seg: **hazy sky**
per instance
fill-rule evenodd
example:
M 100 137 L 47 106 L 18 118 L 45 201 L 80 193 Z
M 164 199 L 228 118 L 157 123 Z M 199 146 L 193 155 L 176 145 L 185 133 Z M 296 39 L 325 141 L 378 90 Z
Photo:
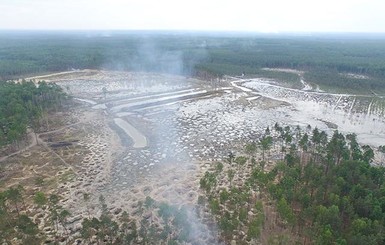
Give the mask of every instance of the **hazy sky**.
M 225 30 L 230 31 L 289 32 L 385 32 L 385 0 L 379 0 L 253 0 L 116 0 L 0 0 L 0 29 L 76 29 L 89 30 L 98 29 L 111 30 L 115 29 L 142 30 Z

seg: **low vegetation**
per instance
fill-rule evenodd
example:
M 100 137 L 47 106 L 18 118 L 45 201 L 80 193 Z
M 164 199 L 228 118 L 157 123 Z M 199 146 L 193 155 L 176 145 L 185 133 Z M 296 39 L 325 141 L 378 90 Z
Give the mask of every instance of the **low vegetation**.
M 60 206 L 60 196 L 52 194 L 48 197 L 42 192 L 37 191 L 32 197 L 33 203 L 30 202 L 31 196 L 26 194 L 23 187 L 19 185 L 16 187 L 12 187 L 7 190 L 0 193 L 0 241 L 9 245 L 11 241 L 23 244 L 37 244 L 48 243 L 57 244 L 60 242 L 70 244 L 71 242 L 82 241 L 86 244 L 157 244 L 161 242 L 163 244 L 184 244 L 197 238 L 191 233 L 195 230 L 192 227 L 193 222 L 189 221 L 189 211 L 184 207 L 173 206 L 163 202 L 159 203 L 149 197 L 138 203 L 138 210 L 140 219 L 131 218 L 125 210 L 118 216 L 112 214 L 106 204 L 103 195 L 99 198 L 101 213 L 99 217 L 88 216 L 83 219 L 77 233 L 74 235 L 73 228 L 69 228 L 71 215 L 69 211 Z

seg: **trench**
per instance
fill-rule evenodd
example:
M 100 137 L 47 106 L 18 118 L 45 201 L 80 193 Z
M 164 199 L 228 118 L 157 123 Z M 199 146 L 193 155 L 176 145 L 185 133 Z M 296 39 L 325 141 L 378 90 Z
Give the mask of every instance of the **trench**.
M 114 123 L 119 127 L 132 139 L 133 143 L 133 148 L 143 148 L 147 147 L 148 143 L 147 142 L 147 138 L 138 130 L 129 123 L 126 121 L 120 118 L 114 118 Z

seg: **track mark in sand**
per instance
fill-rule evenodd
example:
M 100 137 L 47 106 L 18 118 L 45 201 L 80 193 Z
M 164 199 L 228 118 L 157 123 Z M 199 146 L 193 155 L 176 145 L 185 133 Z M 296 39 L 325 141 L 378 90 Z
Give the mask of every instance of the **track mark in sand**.
M 74 168 L 68 163 L 57 153 L 49 146 L 48 145 L 48 144 L 39 138 L 38 137 L 38 142 L 44 147 L 47 149 L 58 158 L 70 169 L 71 169 L 73 173 L 77 176 L 78 175 Z
M 10 157 L 17 155 L 26 151 L 36 145 L 37 145 L 37 141 L 35 136 L 34 133 L 35 132 L 30 131 L 32 132 L 28 132 L 27 137 L 32 139 L 30 144 L 22 149 L 19 150 L 8 155 L 0 157 L 0 162 L 2 162 L 9 158 Z
M 36 134 L 32 131 L 28 132 L 28 138 L 31 138 L 31 143 L 22 149 L 19 150 L 8 155 L 0 157 L 0 162 L 2 162 L 9 158 L 10 157 L 17 155 L 24 152 L 37 145 L 40 143 L 44 143 L 42 139 L 39 137 L 42 135 L 53 133 L 61 131 L 65 129 L 73 126 L 79 124 L 79 121 L 78 123 L 74 123 L 55 130 L 45 132 L 37 134 Z
M 371 107 L 373 103 L 373 99 L 372 99 L 368 107 L 367 112 L 367 116 L 369 116 L 370 115 Z
M 312 90 L 312 86 L 311 85 L 307 83 L 301 78 L 300 81 L 302 83 L 303 87 L 301 90 L 306 91 Z
M 169 103 L 163 104 L 159 104 L 142 108 L 134 109 L 134 111 L 141 111 L 151 109 L 162 107 L 170 106 L 176 104 L 183 102 L 192 101 L 196 99 L 197 98 L 189 98 L 185 100 L 180 100 L 171 102 Z M 204 99 L 211 98 L 214 96 L 210 95 L 205 96 L 199 97 L 199 99 Z M 116 115 L 119 117 L 121 117 L 121 115 L 127 115 L 127 113 L 117 113 Z
M 252 96 L 254 97 L 249 97 L 245 99 L 250 102 L 251 101 L 256 100 L 262 97 L 260 96 Z
M 87 103 L 93 105 L 97 105 L 98 103 L 94 101 L 89 99 L 75 98 L 74 99 L 76 100 Z
M 232 86 L 241 90 L 245 92 L 252 92 L 254 91 L 250 89 L 242 86 L 237 85 L 236 82 L 241 82 L 244 80 L 239 80 L 241 81 L 235 81 L 231 82 L 231 84 Z
M 352 110 L 354 106 L 356 99 L 355 97 L 354 99 L 351 106 L 349 110 L 349 113 L 347 114 L 351 115 Z
M 120 118 L 114 118 L 114 120 L 115 124 L 121 128 L 133 141 L 134 142 L 133 147 L 136 148 L 143 148 L 147 146 L 147 139 L 143 134 L 130 124 L 126 121 Z
M 342 98 L 342 95 L 340 95 L 337 101 L 335 106 L 334 106 L 333 110 L 334 112 L 337 107 L 339 103 Z
M 155 104 L 171 102 L 173 100 L 180 100 L 196 96 L 203 95 L 209 93 L 205 90 L 201 90 L 199 91 L 186 93 L 174 95 L 163 97 L 152 99 L 141 101 L 137 101 L 130 103 L 115 106 L 111 108 L 111 112 L 116 113 L 121 111 L 124 109 L 134 108 L 139 107 L 144 107 Z
M 108 102 L 114 107 L 123 104 L 131 103 L 137 101 L 142 101 L 148 99 L 154 99 L 169 96 L 181 94 L 185 93 L 189 93 L 197 91 L 197 89 L 189 89 L 185 90 L 181 90 L 170 92 L 163 93 L 159 93 L 148 95 L 135 97 L 129 98 L 119 99 L 112 102 Z

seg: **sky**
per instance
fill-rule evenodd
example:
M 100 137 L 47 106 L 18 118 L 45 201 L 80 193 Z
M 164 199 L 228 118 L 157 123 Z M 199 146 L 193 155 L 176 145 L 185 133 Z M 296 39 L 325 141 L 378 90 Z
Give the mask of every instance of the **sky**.
M 385 0 L 379 0 L 37 0 L 36 0 L 0 0 L 0 29 L 45 30 L 182 30 L 217 31 L 241 31 L 274 33 L 285 32 L 380 32 L 385 33 Z

